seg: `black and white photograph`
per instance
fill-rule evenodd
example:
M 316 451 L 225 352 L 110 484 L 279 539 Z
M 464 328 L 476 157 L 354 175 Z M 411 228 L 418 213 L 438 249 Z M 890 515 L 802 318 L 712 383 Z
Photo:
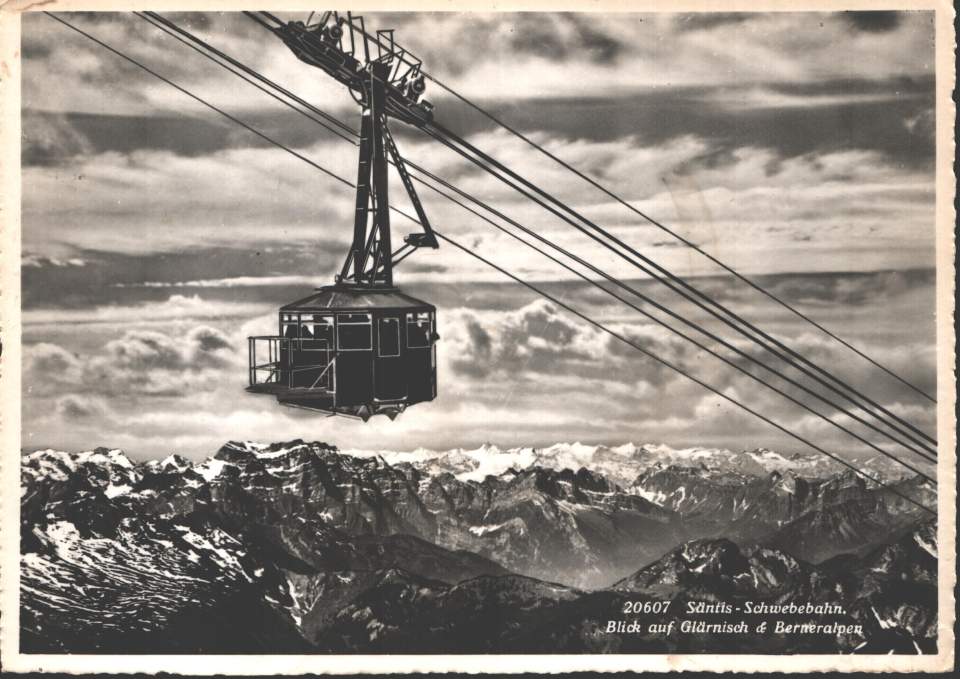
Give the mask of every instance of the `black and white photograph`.
M 288 9 L 78 11 L 52 3 L 2 18 L 20 41 L 13 72 L 3 59 L 4 121 L 14 120 L 19 172 L 4 211 L 2 354 L 4 453 L 3 646 L 10 668 L 68 670 L 122 656 L 126 671 L 178 671 L 177 657 L 228 656 L 209 672 L 270 672 L 296 656 L 312 671 L 401 671 L 404 667 L 491 670 L 457 660 L 483 654 L 501 669 L 695 667 L 686 661 L 733 669 L 743 655 L 800 670 L 807 655 L 831 669 L 945 669 L 953 666 L 955 457 L 953 127 L 953 14 L 949 5 L 737 11 L 586 11 Z

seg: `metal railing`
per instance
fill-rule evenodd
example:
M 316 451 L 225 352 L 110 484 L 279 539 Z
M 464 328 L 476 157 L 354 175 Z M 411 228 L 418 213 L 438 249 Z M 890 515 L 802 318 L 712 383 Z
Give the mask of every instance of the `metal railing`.
M 254 386 L 271 384 L 291 388 L 301 388 L 327 391 L 331 393 L 335 392 L 335 375 L 336 353 L 325 340 L 298 338 L 286 338 L 278 336 L 248 336 L 248 355 L 249 385 Z M 310 363 L 302 361 L 309 356 Z M 307 379 L 301 379 L 306 373 Z

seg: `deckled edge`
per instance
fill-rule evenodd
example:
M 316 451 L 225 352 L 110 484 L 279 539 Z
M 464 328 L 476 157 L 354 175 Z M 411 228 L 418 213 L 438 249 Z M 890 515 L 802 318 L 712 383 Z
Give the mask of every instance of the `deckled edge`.
M 445 10 L 580 9 L 586 11 L 780 10 L 883 9 L 936 9 L 936 115 L 938 438 L 940 445 L 938 460 L 938 516 L 939 570 L 938 655 L 932 656 L 593 655 L 512 656 L 508 655 L 352 656 L 148 656 L 23 655 L 19 653 L 19 502 L 2 499 L 19 497 L 20 421 L 20 57 L 20 11 L 50 9 L 128 10 L 145 4 L 119 0 L 79 1 L 13 0 L 0 3 L 0 214 L 0 336 L 4 340 L 0 362 L 0 481 L 0 662 L 3 670 L 78 673 L 96 671 L 127 674 L 162 671 L 177 674 L 244 675 L 255 674 L 346 674 L 453 672 L 468 674 L 663 671 L 774 673 L 826 671 L 859 672 L 938 672 L 954 668 L 956 505 L 956 391 L 954 315 L 955 311 L 955 176 L 953 168 L 955 106 L 951 97 L 956 83 L 954 8 L 948 0 L 838 0 L 767 0 L 763 2 L 708 0 L 679 0 L 666 6 L 653 0 L 459 0 L 454 8 L 453 0 L 351 2 L 352 9 L 436 9 Z M 221 0 L 162 0 L 148 4 L 151 9 L 260 9 L 275 3 Z M 285 0 L 283 9 L 317 9 L 307 0 Z M 4 462 L 15 454 L 17 463 Z
M 18 608 L 19 574 L 19 493 L 20 367 L 20 107 L 20 17 L 0 7 L 0 339 L 2 346 L 0 357 L 0 469 L 0 604 L 3 614 L 0 618 L 0 668 L 7 669 L 19 641 Z

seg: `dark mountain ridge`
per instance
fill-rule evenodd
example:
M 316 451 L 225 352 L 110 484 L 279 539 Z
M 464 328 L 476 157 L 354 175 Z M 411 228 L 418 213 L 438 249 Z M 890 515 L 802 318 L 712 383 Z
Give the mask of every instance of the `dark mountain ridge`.
M 812 480 L 774 473 L 755 478 L 716 470 L 661 467 L 640 472 L 634 488 L 626 489 L 591 470 L 526 468 L 474 481 L 373 457 L 346 456 L 327 444 L 296 441 L 265 446 L 229 442 L 211 459 L 195 465 L 174 456 L 158 462 L 133 464 L 118 450 L 98 449 L 83 454 L 40 451 L 23 455 L 21 507 L 22 646 L 31 651 L 268 652 L 440 652 L 656 651 L 716 649 L 719 639 L 606 634 L 602 629 L 630 600 L 757 599 L 840 602 L 852 617 L 885 638 L 879 648 L 929 649 L 936 622 L 936 535 L 901 504 L 842 475 Z M 761 639 L 742 647 L 761 652 L 800 647 L 785 639 Z M 852 650 L 867 640 L 831 638 L 817 642 L 823 651 Z M 817 566 L 794 555 L 819 550 L 827 560 Z M 701 538 L 705 529 L 721 535 L 724 519 L 730 539 Z

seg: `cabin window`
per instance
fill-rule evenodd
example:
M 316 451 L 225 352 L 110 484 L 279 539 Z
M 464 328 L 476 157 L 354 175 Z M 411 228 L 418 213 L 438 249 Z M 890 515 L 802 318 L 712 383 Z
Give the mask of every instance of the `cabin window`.
M 431 315 L 427 312 L 407 313 L 407 346 L 410 348 L 425 348 L 431 346 L 432 342 L 432 328 Z
M 333 337 L 333 317 L 316 314 L 302 316 L 300 328 L 301 349 L 305 351 L 325 351 L 331 349 Z
M 295 339 L 298 337 L 299 325 L 298 314 L 285 314 L 287 313 L 281 315 L 282 337 L 290 339 Z
M 391 357 L 400 355 L 400 325 L 399 318 L 391 317 L 387 317 L 378 319 L 378 355 L 382 357 Z
M 343 314 L 338 319 L 337 329 L 338 349 L 344 351 L 368 351 L 372 349 L 372 320 L 370 314 Z

